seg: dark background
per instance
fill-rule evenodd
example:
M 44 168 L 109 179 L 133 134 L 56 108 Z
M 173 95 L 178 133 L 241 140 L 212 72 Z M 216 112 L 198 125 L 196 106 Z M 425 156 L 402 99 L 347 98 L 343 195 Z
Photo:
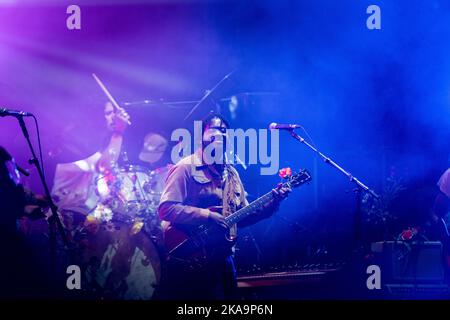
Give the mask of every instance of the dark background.
M 91 76 L 95 71 L 119 102 L 163 99 L 167 101 L 197 100 L 227 74 L 236 71 L 211 95 L 226 113 L 227 97 L 238 95 L 238 117 L 231 122 L 237 128 L 266 128 L 270 122 L 299 123 L 305 127 L 319 149 L 381 194 L 391 181 L 400 182 L 402 189 L 388 206 L 388 218 L 399 217 L 395 221 L 384 224 L 369 224 L 365 236 L 377 241 L 383 232 L 390 238 L 406 227 L 419 224 L 431 206 L 439 176 L 449 166 L 450 82 L 449 42 L 450 30 L 450 2 L 433 0 L 371 1 L 348 0 L 336 1 L 201 1 L 80 1 L 82 30 L 66 29 L 66 9 L 72 2 L 47 0 L 0 4 L 0 106 L 34 112 L 40 123 L 47 180 L 51 186 L 55 164 L 84 158 L 97 151 L 106 132 L 103 120 L 104 95 Z M 308 168 L 313 175 L 314 182 L 293 192 L 275 216 L 241 233 L 238 255 L 242 266 L 254 264 L 289 264 L 315 259 L 339 259 L 352 244 L 354 204 L 353 187 L 343 175 L 323 163 L 304 146 L 297 143 L 285 132 L 280 132 L 280 167 Z M 192 129 L 192 120 L 203 117 L 214 105 L 208 101 L 201 105 L 191 120 L 183 121 L 190 108 L 184 105 L 137 104 L 127 107 L 134 124 L 127 130 L 126 145 L 133 160 L 145 134 L 150 131 L 160 132 L 169 137 L 173 129 L 181 127 Z M 36 192 L 42 192 L 36 171 L 26 164 L 29 152 L 15 118 L 1 118 L 0 123 L 0 144 L 7 148 L 21 165 L 30 169 L 32 174 L 26 183 Z M 278 176 L 259 176 L 259 167 L 253 166 L 247 170 L 239 169 L 251 199 L 263 194 L 279 181 Z M 367 30 L 367 7 L 372 4 L 381 6 L 382 30 Z M 35 142 L 34 126 L 30 120 L 29 127 Z

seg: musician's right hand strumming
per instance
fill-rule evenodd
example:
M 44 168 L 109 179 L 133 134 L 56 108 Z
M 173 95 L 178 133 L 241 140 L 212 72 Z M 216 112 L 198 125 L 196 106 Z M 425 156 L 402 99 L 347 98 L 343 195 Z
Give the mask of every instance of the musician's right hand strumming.
M 230 227 L 225 223 L 225 218 L 221 213 L 222 207 L 220 206 L 214 206 L 216 207 L 212 207 L 208 208 L 209 212 L 209 220 L 214 223 L 215 223 L 221 227 L 227 229 Z

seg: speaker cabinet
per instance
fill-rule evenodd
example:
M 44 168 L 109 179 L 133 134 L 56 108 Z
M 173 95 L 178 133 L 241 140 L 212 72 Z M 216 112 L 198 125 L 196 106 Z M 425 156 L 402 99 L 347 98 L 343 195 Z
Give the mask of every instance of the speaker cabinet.
M 393 241 L 380 242 L 372 243 L 372 251 L 376 257 L 381 269 L 382 283 L 431 283 L 429 282 L 438 283 L 444 281 L 444 273 L 443 252 L 442 243 L 438 241 L 423 241 L 419 242 Z

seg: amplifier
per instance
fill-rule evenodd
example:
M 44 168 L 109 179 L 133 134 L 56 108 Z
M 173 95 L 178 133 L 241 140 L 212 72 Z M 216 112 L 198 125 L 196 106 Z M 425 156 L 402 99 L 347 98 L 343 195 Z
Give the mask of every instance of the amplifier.
M 382 279 L 383 283 L 392 282 L 408 282 L 412 283 L 423 282 L 444 282 L 444 273 L 443 252 L 442 243 L 438 241 L 418 241 L 414 242 L 398 241 L 385 241 L 372 243 L 371 248 L 376 257 L 377 262 L 380 266 Z

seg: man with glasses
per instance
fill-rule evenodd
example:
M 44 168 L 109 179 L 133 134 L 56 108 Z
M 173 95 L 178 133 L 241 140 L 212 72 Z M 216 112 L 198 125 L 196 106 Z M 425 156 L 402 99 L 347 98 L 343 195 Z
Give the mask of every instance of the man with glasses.
M 158 211 L 165 230 L 172 227 L 178 228 L 188 232 L 203 224 L 212 225 L 217 225 L 225 229 L 231 239 L 235 238 L 237 234 L 237 226 L 228 226 L 225 222 L 225 217 L 248 204 L 246 193 L 237 171 L 227 160 L 225 151 L 226 147 L 228 123 L 224 118 L 216 114 L 212 114 L 203 121 L 202 128 L 202 147 L 191 155 L 182 159 L 170 170 L 161 199 Z M 192 268 L 174 260 L 167 261 L 161 288 L 161 299 L 167 299 L 209 300 L 214 299 L 238 299 L 236 275 L 233 260 L 233 249 L 223 259 L 219 259 L 200 268 Z M 241 221 L 238 226 L 243 227 L 268 217 L 278 208 L 280 202 L 290 192 L 289 188 L 273 189 L 274 198 L 272 202 L 255 214 Z

